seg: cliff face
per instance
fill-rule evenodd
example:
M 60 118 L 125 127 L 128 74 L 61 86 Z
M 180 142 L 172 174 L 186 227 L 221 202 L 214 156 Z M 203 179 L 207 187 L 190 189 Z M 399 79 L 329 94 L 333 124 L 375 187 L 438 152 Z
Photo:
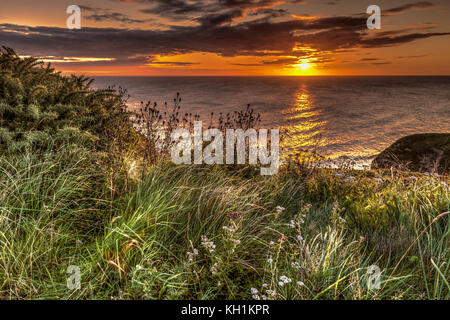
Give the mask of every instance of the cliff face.
M 392 167 L 404 170 L 423 172 L 436 173 L 442 174 L 449 173 L 450 165 L 450 133 L 431 133 L 427 134 L 417 134 L 405 137 L 398 140 L 376 157 L 373 161 L 371 166 L 373 169 L 380 168 L 390 168 Z

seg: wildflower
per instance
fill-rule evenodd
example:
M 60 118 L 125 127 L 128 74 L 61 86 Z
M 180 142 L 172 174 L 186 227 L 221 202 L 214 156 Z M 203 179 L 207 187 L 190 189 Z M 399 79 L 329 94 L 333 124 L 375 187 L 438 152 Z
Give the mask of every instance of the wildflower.
M 214 275 L 218 273 L 218 272 L 217 268 L 218 264 L 216 261 L 210 269 L 211 273 Z
M 238 239 L 232 239 L 233 242 L 236 247 L 238 245 L 242 242 Z
M 278 283 L 283 282 L 283 284 L 286 284 L 292 282 L 292 279 L 288 278 L 288 277 L 283 275 L 283 276 L 280 277 L 280 280 L 282 280 Z
M 276 294 L 277 293 L 273 290 L 266 290 L 266 294 L 268 294 L 270 296 L 275 296 Z
M 377 182 L 382 183 L 385 181 L 381 180 L 383 179 L 377 178 L 372 179 Z
M 257 295 L 252 295 L 252 298 L 256 300 L 260 300 L 260 297 Z
M 274 241 L 270 241 L 269 244 L 271 246 L 275 245 L 275 242 Z
M 410 179 L 413 180 L 417 180 L 417 177 L 413 176 L 411 176 Z
M 206 236 L 202 235 L 201 238 L 202 241 L 201 244 L 206 249 L 210 252 L 214 252 L 216 246 L 213 241 L 210 241 Z
M 440 184 L 446 188 L 448 188 L 449 187 L 447 183 L 443 182 L 440 182 Z
M 251 289 L 251 293 L 254 295 L 258 294 L 258 290 L 257 289 L 252 287 Z
M 267 300 L 267 297 L 264 295 L 262 295 L 261 298 L 263 300 Z
M 312 207 L 313 206 L 309 203 L 306 203 L 304 206 L 304 208 L 307 210 L 305 211 L 309 211 Z
M 297 281 L 297 285 L 302 286 L 304 286 L 304 283 L 301 281 Z
M 341 177 L 344 175 L 339 173 L 335 173 L 333 174 L 337 177 Z
M 295 224 L 294 220 L 291 220 L 289 224 L 286 225 L 289 226 L 289 227 L 294 229 L 296 227 Z
M 137 271 L 142 269 L 143 267 L 141 265 L 137 265 L 136 268 Z
M 267 288 L 268 286 L 268 284 L 267 283 L 263 283 L 262 286 L 263 288 Z
M 278 284 L 280 287 L 284 286 L 285 283 L 283 281 L 279 281 Z
M 291 266 L 296 269 L 300 269 L 301 268 L 299 263 L 297 262 L 293 262 L 292 261 Z
M 273 259 L 271 257 L 267 259 L 267 261 L 270 265 L 271 264 L 273 263 Z
M 232 227 L 225 226 L 221 227 L 224 228 L 222 229 L 231 233 L 234 233 L 236 230 L 231 226 Z
M 279 213 L 280 213 L 284 211 L 286 209 L 284 207 L 278 206 L 274 209 Z
M 297 239 L 298 241 L 302 241 L 303 239 L 304 238 L 300 235 L 297 235 Z
M 198 250 L 194 248 L 193 251 L 194 252 L 187 252 L 188 257 L 188 261 L 191 262 L 193 261 L 195 256 L 199 254 L 199 251 Z

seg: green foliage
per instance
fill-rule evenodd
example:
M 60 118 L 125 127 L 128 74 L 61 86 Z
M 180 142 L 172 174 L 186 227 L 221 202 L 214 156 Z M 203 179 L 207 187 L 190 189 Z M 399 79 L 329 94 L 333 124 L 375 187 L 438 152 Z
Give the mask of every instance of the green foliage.
M 82 76 L 63 76 L 48 65 L 46 66 L 32 57 L 20 58 L 12 49 L 4 47 L 0 52 L 0 151 L 5 152 L 19 152 L 31 147 L 38 149 L 45 149 L 49 142 L 59 145 L 76 142 L 89 147 L 99 149 L 105 149 L 107 142 L 104 132 L 107 128 L 117 126 L 118 122 L 126 125 L 121 128 L 128 128 L 127 115 L 121 111 L 124 106 L 123 91 L 109 88 L 104 90 L 95 90 L 90 87 L 92 80 Z

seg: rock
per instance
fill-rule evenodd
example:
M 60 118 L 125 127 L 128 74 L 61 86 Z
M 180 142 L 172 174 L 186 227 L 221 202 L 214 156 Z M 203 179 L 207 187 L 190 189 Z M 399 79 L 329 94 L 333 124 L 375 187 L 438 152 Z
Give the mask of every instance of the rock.
M 407 136 L 398 140 L 380 154 L 373 160 L 371 165 L 372 169 L 384 168 L 387 169 L 392 167 L 403 170 L 444 174 L 442 173 L 449 173 L 450 159 L 450 133 L 429 133 L 427 134 L 418 134 Z

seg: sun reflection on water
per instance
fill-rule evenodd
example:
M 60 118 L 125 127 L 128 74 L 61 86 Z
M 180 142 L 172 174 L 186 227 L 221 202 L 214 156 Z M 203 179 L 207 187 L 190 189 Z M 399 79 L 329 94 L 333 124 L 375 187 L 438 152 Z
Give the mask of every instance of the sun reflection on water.
M 285 133 L 284 138 L 280 143 L 283 151 L 282 156 L 284 157 L 299 151 L 299 149 L 304 149 L 323 146 L 323 141 L 321 141 L 321 131 L 325 121 L 320 121 L 320 110 L 315 107 L 313 99 L 309 93 L 306 85 L 303 83 L 296 94 L 296 99 L 292 107 L 282 111 L 285 117 L 285 121 L 287 124 L 282 128 Z

